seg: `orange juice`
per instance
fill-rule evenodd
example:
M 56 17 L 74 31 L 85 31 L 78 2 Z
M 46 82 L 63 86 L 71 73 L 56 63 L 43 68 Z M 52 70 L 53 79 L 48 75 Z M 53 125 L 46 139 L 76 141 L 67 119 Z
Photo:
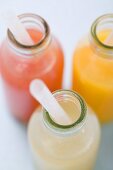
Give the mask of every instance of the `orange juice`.
M 77 91 L 84 97 L 87 102 L 97 114 L 101 122 L 106 122 L 113 121 L 113 47 L 110 43 L 110 45 L 105 42 L 107 38 L 111 31 L 110 24 L 111 21 L 113 16 L 111 15 L 104 15 L 96 20 L 93 24 L 91 28 L 91 32 L 90 39 L 86 38 L 80 41 L 75 51 L 73 61 L 73 89 Z
M 24 122 L 28 121 L 33 111 L 34 111 L 38 104 L 30 94 L 29 89 L 29 84 L 33 79 L 38 78 L 43 80 L 47 85 L 51 91 L 57 90 L 57 89 L 61 88 L 62 84 L 63 68 L 64 62 L 64 58 L 62 49 L 58 41 L 55 37 L 51 35 L 50 30 L 48 25 L 44 19 L 36 15 L 30 14 L 24 14 L 20 16 L 21 21 L 24 23 L 31 37 L 34 42 L 34 45 L 32 46 L 23 45 L 16 41 L 15 37 L 13 37 L 11 33 L 8 31 L 8 36 L 3 42 L 1 46 L 0 55 L 1 74 L 2 76 L 4 87 L 5 92 L 8 103 L 11 113 L 15 115 L 18 119 Z

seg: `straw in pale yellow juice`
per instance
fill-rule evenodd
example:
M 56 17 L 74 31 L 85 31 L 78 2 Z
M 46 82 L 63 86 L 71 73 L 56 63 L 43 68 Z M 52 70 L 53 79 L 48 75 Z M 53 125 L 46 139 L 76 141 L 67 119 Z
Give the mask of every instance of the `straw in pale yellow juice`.
M 29 141 L 31 145 L 35 160 L 35 162 L 37 169 L 44 170 L 75 170 L 92 170 L 93 168 L 96 157 L 100 136 L 100 132 L 97 119 L 96 118 L 94 114 L 93 115 L 91 111 L 89 111 L 88 116 L 88 118 L 84 125 L 84 127 L 80 129 L 73 135 L 74 134 L 67 136 L 64 135 L 64 139 L 60 134 L 60 136 L 55 134 L 47 129 L 46 129 L 44 124 L 42 124 L 42 115 L 41 111 L 35 111 L 30 121 L 28 135 L 29 133 Z M 76 121 L 80 115 L 80 109 L 78 104 L 76 105 L 72 102 L 66 101 L 62 101 L 59 103 L 71 119 L 73 124 Z
M 29 141 L 34 158 L 37 169 L 44 170 L 85 170 L 92 170 L 94 165 L 98 148 L 100 136 L 100 130 L 97 118 L 92 112 L 92 111 L 88 109 L 83 99 L 76 93 L 71 91 L 65 90 L 61 90 L 57 91 L 52 95 L 42 81 L 38 80 L 31 81 L 30 90 L 31 94 L 42 104 L 45 109 L 36 110 L 30 120 L 28 127 L 28 135 Z

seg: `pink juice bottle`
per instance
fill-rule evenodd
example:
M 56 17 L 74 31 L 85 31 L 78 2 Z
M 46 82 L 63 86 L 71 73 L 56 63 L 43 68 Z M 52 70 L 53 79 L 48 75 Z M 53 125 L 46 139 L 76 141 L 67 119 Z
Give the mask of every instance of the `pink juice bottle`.
M 0 62 L 1 72 L 4 88 L 5 93 L 8 105 L 11 112 L 15 117 L 24 122 L 28 121 L 31 115 L 37 106 L 38 105 L 34 98 L 30 95 L 29 90 L 29 84 L 33 79 L 38 78 L 43 80 L 47 85 L 51 91 L 57 90 L 57 89 L 61 88 L 62 84 L 62 80 L 64 63 L 64 59 L 63 52 L 59 43 L 55 37 L 51 35 L 49 27 L 45 20 L 39 16 L 34 14 L 23 14 L 19 16 L 19 18 L 26 28 L 34 43 L 35 44 L 31 46 L 19 43 L 9 30 L 7 32 L 7 37 L 3 42 L 1 46 L 0 55 Z

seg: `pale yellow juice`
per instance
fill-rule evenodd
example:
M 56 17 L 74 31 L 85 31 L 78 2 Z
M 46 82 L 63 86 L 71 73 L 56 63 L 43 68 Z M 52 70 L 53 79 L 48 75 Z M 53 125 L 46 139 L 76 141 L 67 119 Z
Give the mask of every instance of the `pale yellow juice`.
M 65 130 L 62 128 L 58 132 L 54 127 L 53 129 L 46 124 L 43 119 L 43 115 L 41 110 L 36 110 L 31 119 L 29 124 L 28 131 L 29 141 L 31 146 L 35 161 L 37 169 L 38 170 L 92 170 L 95 162 L 100 138 L 100 129 L 98 121 L 96 117 L 92 112 L 92 111 L 88 109 L 87 114 L 83 121 L 69 129 Z M 71 100 L 61 100 L 60 103 L 61 105 L 69 116 L 72 121 L 72 123 L 76 122 L 79 118 L 82 110 L 80 106 L 81 106 L 77 98 L 75 101 Z M 63 121 L 62 119 L 62 123 L 63 125 Z

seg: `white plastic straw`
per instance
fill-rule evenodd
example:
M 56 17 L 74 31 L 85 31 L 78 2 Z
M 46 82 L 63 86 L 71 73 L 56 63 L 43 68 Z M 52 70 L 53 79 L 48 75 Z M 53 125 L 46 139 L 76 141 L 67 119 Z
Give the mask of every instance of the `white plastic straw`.
M 54 97 L 47 87 L 44 83 L 44 82 L 38 79 L 36 79 L 32 81 L 30 85 L 30 91 L 33 97 L 37 100 L 38 100 L 41 105 L 47 110 L 51 117 L 54 121 L 60 124 L 70 124 L 71 122 L 71 121 L 67 114 L 60 105 Z
M 33 41 L 30 36 L 28 32 L 27 32 L 25 27 L 24 26 L 20 21 L 19 19 L 14 12 L 10 11 L 9 11 L 4 14 L 3 15 L 4 19 L 6 22 L 7 26 L 14 36 L 17 41 L 25 45 L 33 45 Z

